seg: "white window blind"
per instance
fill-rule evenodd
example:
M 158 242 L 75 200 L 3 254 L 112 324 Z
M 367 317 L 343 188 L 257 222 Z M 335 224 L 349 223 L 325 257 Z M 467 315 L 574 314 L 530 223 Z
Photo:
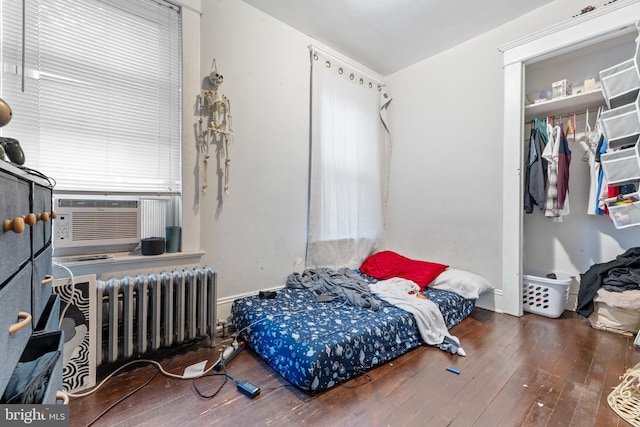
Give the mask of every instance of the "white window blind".
M 22 92 L 22 2 L 3 0 L 0 10 L 2 45 L 1 96 L 13 109 L 13 120 L 1 130 L 2 136 L 18 139 L 25 153 L 25 166 L 40 171 L 56 180 L 56 190 L 96 192 L 177 193 L 181 191 L 181 24 L 179 9 L 167 3 L 151 0 L 30 0 L 26 2 L 24 88 Z

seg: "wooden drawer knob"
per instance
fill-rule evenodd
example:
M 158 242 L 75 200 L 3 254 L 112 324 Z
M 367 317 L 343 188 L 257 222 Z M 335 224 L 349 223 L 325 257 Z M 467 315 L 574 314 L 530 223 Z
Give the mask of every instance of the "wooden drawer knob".
M 57 213 L 54 211 L 51 212 L 51 217 L 52 219 L 56 219 L 57 217 Z
M 3 223 L 3 228 L 4 232 L 12 231 L 16 233 L 21 233 L 24 231 L 25 225 L 25 220 L 20 217 L 18 217 L 11 220 L 4 220 Z
M 23 319 L 19 322 L 15 323 L 9 327 L 9 334 L 12 334 L 25 327 L 30 324 L 32 319 L 32 315 L 28 313 L 24 312 L 19 312 L 17 317 L 19 318 L 17 319 Z
M 41 285 L 44 286 L 52 282 L 54 278 L 52 275 L 47 275 L 44 277 L 46 278 L 41 281 Z
M 61 402 L 65 405 L 68 405 L 70 399 L 68 394 L 63 391 L 58 390 L 57 392 L 56 390 L 56 401 L 63 401 Z
M 44 221 L 42 222 L 46 222 L 49 220 L 50 216 L 51 215 L 47 212 L 44 212 L 40 214 L 39 213 L 37 219 L 40 220 Z
M 22 218 L 26 224 L 30 226 L 34 226 L 36 223 L 37 219 L 35 214 L 31 213 L 30 214 L 22 216 Z

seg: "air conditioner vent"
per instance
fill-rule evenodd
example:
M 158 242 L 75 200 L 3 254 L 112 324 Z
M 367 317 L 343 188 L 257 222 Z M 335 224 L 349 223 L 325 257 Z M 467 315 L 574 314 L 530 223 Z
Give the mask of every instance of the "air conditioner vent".
M 79 241 L 112 240 L 127 239 L 133 236 L 137 241 L 138 229 L 138 215 L 137 211 L 129 212 L 100 211 L 102 212 L 74 212 L 71 228 L 72 241 Z
M 57 199 L 57 207 L 62 208 L 130 208 L 137 209 L 139 202 L 138 200 L 121 200 L 99 199 L 68 199 Z
M 116 252 L 133 250 L 141 239 L 141 208 L 140 199 L 135 197 L 128 198 L 120 196 L 116 197 L 110 196 L 79 197 L 75 196 L 61 196 L 56 198 L 55 202 L 57 217 L 54 223 L 54 256 L 69 255 L 110 251 Z

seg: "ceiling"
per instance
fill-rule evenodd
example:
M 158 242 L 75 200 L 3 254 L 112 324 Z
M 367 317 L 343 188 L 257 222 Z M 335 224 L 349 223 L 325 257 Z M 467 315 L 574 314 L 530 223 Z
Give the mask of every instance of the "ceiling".
M 242 0 L 254 7 L 300 31 L 384 76 L 394 72 L 453 47 L 544 5 L 553 0 L 436 0 Z

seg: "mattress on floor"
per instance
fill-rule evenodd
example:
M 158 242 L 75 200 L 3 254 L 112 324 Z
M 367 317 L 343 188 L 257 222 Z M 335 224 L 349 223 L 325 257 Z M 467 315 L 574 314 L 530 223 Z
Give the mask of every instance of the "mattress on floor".
M 276 371 L 292 384 L 304 390 L 315 391 L 327 389 L 369 369 L 389 361 L 424 343 L 421 338 L 412 315 L 385 302 L 378 311 L 346 304 L 336 301 L 321 303 L 316 302 L 311 292 L 305 289 L 285 288 L 277 292 L 277 297 L 273 299 L 261 299 L 256 295 L 235 300 L 232 306 L 233 325 L 249 346 Z M 423 294 L 438 305 L 442 313 L 447 327 L 452 328 L 470 314 L 475 305 L 475 300 L 471 300 L 449 291 L 428 288 Z

